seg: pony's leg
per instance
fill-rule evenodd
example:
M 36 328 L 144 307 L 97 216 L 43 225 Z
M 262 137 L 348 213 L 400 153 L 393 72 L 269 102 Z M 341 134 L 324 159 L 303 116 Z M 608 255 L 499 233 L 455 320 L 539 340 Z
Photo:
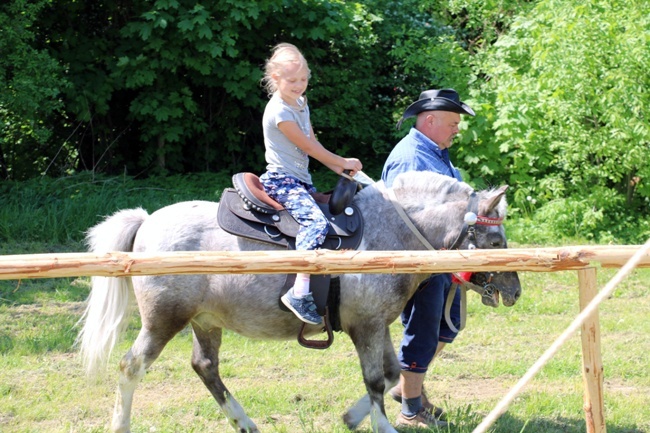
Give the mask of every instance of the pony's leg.
M 202 329 L 199 324 L 192 322 L 194 334 L 193 343 L 192 366 L 221 408 L 229 422 L 238 433 L 260 433 L 254 422 L 247 416 L 243 409 L 228 390 L 222 381 L 219 374 L 219 351 L 222 339 L 222 328 L 213 328 L 206 330 Z
M 143 327 L 140 331 L 136 340 L 127 353 L 120 362 L 120 369 L 118 381 L 118 389 L 112 422 L 112 430 L 116 433 L 130 433 L 130 417 L 134 393 L 137 386 L 144 376 L 147 368 L 155 361 L 168 341 L 183 327 L 179 325 L 180 329 L 173 329 L 167 328 L 165 334 L 161 335 L 160 331 L 153 334 Z
M 120 370 L 118 382 L 118 387 L 112 421 L 112 431 L 116 433 L 130 433 L 130 417 L 134 393 L 137 385 L 145 375 L 145 366 L 141 359 L 136 360 L 131 348 L 120 362 Z
M 350 430 L 354 430 L 369 413 L 374 433 L 397 433 L 386 417 L 384 405 L 384 393 L 392 387 L 399 378 L 399 367 L 392 344 L 388 327 L 382 326 L 378 332 L 372 327 L 365 327 L 353 330 L 349 333 L 357 351 L 360 360 L 364 381 L 368 394 L 363 397 L 343 416 L 343 420 Z M 380 365 L 379 359 L 383 361 Z
M 388 392 L 399 380 L 400 368 L 392 343 L 390 336 L 390 330 L 386 328 L 384 343 L 383 361 L 384 381 L 384 393 Z M 370 412 L 371 407 L 369 394 L 365 394 L 344 416 L 344 421 L 349 428 L 356 428 Z
M 387 327 L 384 343 L 384 354 L 383 363 L 385 382 L 384 395 L 400 381 L 401 368 L 394 348 L 392 342 L 389 329 Z

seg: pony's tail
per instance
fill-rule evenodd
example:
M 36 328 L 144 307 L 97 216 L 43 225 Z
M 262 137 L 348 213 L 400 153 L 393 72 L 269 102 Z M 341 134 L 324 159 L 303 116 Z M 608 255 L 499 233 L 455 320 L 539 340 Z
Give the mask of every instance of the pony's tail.
M 87 300 L 87 305 L 84 313 L 78 323 L 82 328 L 76 340 L 85 367 L 88 375 L 93 375 L 105 368 L 113 348 L 118 342 L 122 332 L 127 326 L 131 311 L 134 297 L 130 278 L 124 277 L 91 277 L 91 291 Z M 100 254 L 115 251 L 131 252 L 133 248 L 133 243 L 137 232 L 144 221 L 148 216 L 147 212 L 141 208 L 118 211 L 117 212 L 89 230 L 86 235 L 86 241 L 91 252 Z

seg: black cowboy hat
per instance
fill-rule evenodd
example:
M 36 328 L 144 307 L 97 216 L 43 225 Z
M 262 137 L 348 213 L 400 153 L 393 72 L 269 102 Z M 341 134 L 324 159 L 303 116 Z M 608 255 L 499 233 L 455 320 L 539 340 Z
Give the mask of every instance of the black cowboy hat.
M 402 122 L 406 119 L 415 116 L 424 111 L 445 111 L 474 116 L 475 112 L 467 105 L 461 101 L 457 92 L 452 89 L 431 89 L 421 93 L 419 99 L 408 107 L 400 120 L 397 124 L 397 129 L 400 129 Z

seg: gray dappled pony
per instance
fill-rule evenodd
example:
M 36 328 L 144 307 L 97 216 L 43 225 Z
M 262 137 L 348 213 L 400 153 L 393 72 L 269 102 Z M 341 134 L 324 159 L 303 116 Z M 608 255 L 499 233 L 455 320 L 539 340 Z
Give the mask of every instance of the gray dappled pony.
M 214 397 L 232 426 L 239 432 L 260 432 L 219 377 L 219 351 L 224 327 L 247 337 L 282 340 L 295 339 L 302 324 L 292 313 L 283 311 L 278 307 L 279 291 L 285 280 L 285 275 L 247 275 L 214 274 L 119 277 L 93 277 L 87 308 L 82 319 L 83 327 L 79 335 L 80 351 L 89 373 L 94 373 L 106 365 L 111 351 L 127 323 L 132 300 L 136 299 L 143 325 L 135 342 L 120 362 L 119 383 L 112 423 L 113 432 L 129 432 L 132 400 L 136 386 L 170 340 L 189 323 L 193 331 L 192 366 Z M 367 393 L 342 417 L 347 426 L 353 430 L 369 414 L 374 432 L 391 433 L 397 432 L 385 416 L 384 393 L 398 381 L 400 369 L 389 334 L 389 325 L 397 319 L 408 299 L 427 275 L 395 274 L 348 274 L 340 276 L 340 320 L 343 331 L 349 335 L 354 344 L 359 357 Z M 153 252 L 180 251 L 241 251 L 272 250 L 278 247 L 233 236 L 220 229 L 216 219 L 218 202 L 190 201 L 167 206 L 149 215 L 142 208 L 119 211 L 89 230 L 87 239 L 91 250 L 96 253 L 115 251 Z M 462 231 L 469 196 L 473 191 L 468 185 L 447 177 L 428 172 L 412 172 L 399 175 L 393 186 L 397 200 L 417 228 L 437 250 L 451 246 Z M 365 227 L 360 250 L 423 250 L 423 246 L 398 215 L 382 181 L 360 190 L 353 202 L 363 212 Z M 505 187 L 479 192 L 479 215 L 500 219 L 506 215 Z M 493 274 L 491 281 L 501 293 L 504 305 L 513 305 L 519 296 L 521 288 L 516 273 L 505 272 Z M 492 226 L 476 226 L 476 247 L 481 248 L 507 248 L 503 226 Z M 322 326 L 309 326 L 307 336 L 322 332 Z M 467 248 L 468 239 L 461 239 L 460 248 Z

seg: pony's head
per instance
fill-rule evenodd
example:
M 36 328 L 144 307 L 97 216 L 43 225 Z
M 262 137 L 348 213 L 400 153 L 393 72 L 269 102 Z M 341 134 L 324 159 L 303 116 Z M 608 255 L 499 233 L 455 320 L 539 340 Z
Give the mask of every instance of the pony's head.
M 477 248 L 488 249 L 501 249 L 507 248 L 507 241 L 503 224 L 507 211 L 506 194 L 507 186 L 502 186 L 498 188 L 474 194 L 483 196 L 478 205 L 474 233 L 467 236 L 468 248 L 472 248 L 473 243 Z M 487 306 L 498 307 L 500 295 L 505 306 L 513 306 L 521 295 L 521 287 L 517 272 L 477 272 L 472 275 L 469 282 L 474 285 L 473 289 L 480 293 L 483 304 Z M 472 199 L 470 196 L 470 204 L 467 209 L 471 206 Z M 473 213 L 469 209 L 467 213 Z
M 508 186 L 475 192 L 469 185 L 446 176 L 430 172 L 409 172 L 397 176 L 393 185 L 402 206 L 410 210 L 408 214 L 420 220 L 418 224 L 422 232 L 428 234 L 434 249 L 498 249 L 507 248 L 507 241 L 503 224 L 507 211 L 506 193 Z M 521 295 L 521 285 L 516 272 L 475 272 L 469 280 L 469 287 L 481 294 L 484 305 L 497 307 L 501 298 L 505 306 L 513 306 Z M 445 233 L 432 238 L 430 234 L 440 231 L 432 228 L 444 219 Z M 417 216 L 424 213 L 428 215 L 429 221 Z M 426 208 L 433 208 L 429 213 Z

